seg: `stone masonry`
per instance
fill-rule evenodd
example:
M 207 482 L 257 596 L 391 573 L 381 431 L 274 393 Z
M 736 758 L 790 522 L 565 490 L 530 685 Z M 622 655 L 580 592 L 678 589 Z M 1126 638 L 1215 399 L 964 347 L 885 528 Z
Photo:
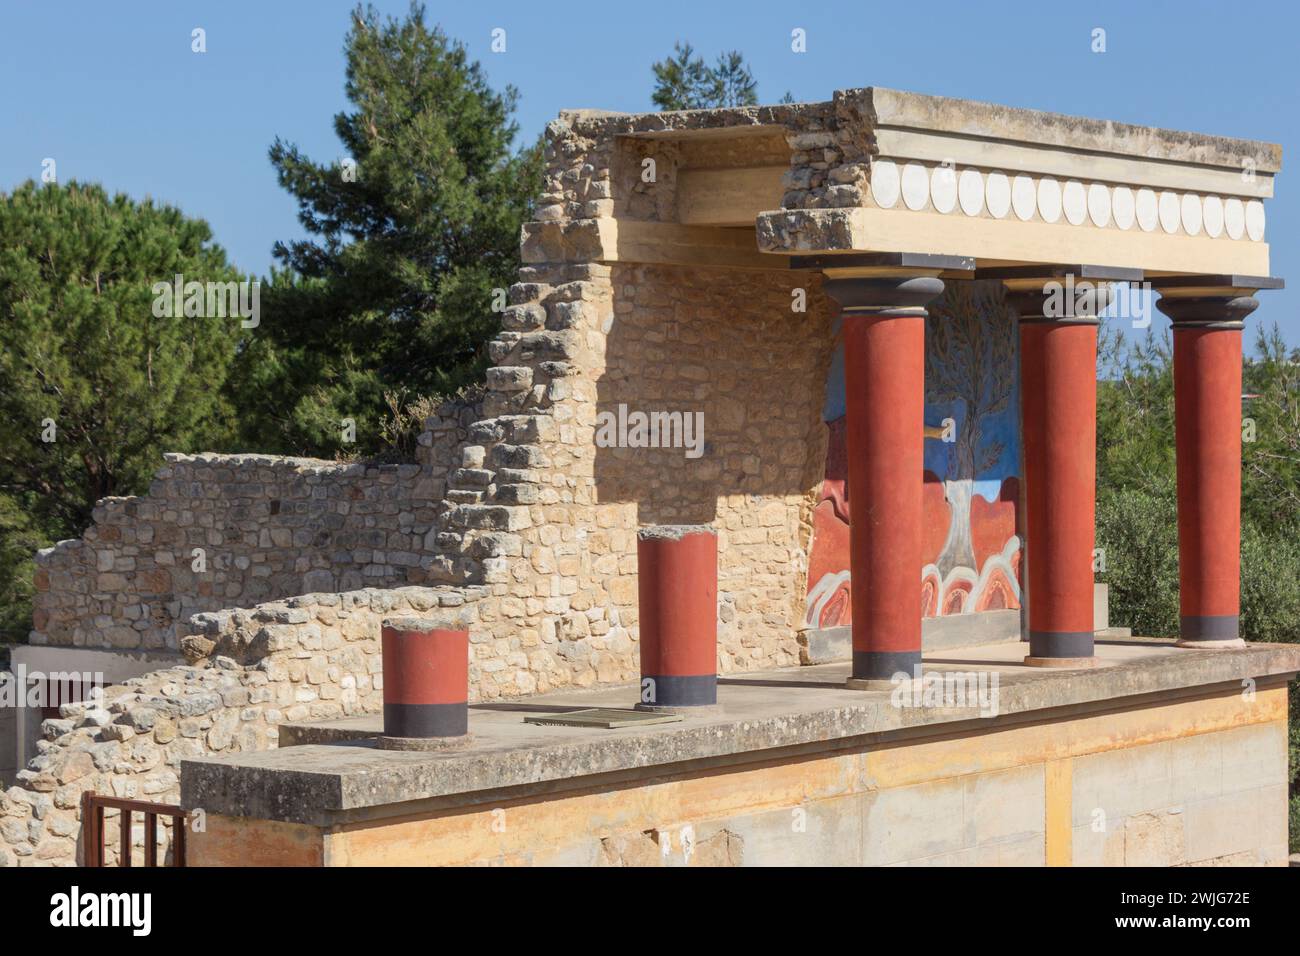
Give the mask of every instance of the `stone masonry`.
M 424 581 L 432 561 L 427 539 L 440 512 L 448 460 L 476 412 L 472 404 L 448 402 L 426 424 L 416 463 L 377 465 L 255 455 L 167 455 L 146 496 L 101 499 L 83 538 L 60 542 L 38 554 L 32 644 L 120 649 L 178 649 L 177 625 L 196 613 L 254 604 L 305 593 L 397 586 Z
M 79 808 L 83 791 L 175 804 L 179 798 L 179 765 L 182 758 L 268 749 L 277 746 L 277 725 L 286 721 L 321 720 L 382 712 L 381 622 L 390 615 L 415 612 L 450 628 L 477 628 L 476 604 L 483 589 L 403 587 L 305 595 L 244 610 L 201 614 L 191 618 L 181 644 L 191 663 L 160 670 L 106 689 L 101 703 L 64 704 L 59 718 L 43 721 L 39 755 L 18 775 L 18 783 L 0 796 L 0 866 L 37 864 L 68 865 L 81 859 Z M 138 818 L 134 842 L 137 866 L 143 861 L 143 835 Z M 116 842 L 108 840 L 106 863 L 115 864 Z

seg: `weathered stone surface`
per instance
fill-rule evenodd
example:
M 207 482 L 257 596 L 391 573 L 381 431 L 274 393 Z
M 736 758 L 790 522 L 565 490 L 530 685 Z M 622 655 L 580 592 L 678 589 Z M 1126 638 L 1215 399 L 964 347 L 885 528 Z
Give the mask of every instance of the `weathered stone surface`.
M 403 587 L 305 596 L 241 610 L 195 616 L 192 626 L 203 631 L 204 654 L 198 665 L 163 668 L 105 690 L 106 708 L 77 703 L 62 706 L 63 717 L 44 721 L 45 748 L 0 802 L 0 851 L 8 859 L 27 858 L 45 865 L 73 865 L 81 791 L 87 789 L 129 798 L 176 802 L 179 794 L 178 768 L 183 758 L 258 750 L 274 744 L 275 726 L 295 711 L 283 705 L 309 695 L 312 707 L 297 716 L 323 718 L 375 713 L 382 707 L 382 667 L 379 642 L 379 622 L 387 615 L 417 614 L 435 620 L 440 627 L 477 627 L 477 603 L 487 595 L 484 589 Z M 269 628 L 276 628 L 274 648 L 258 637 Z
M 584 729 L 543 727 L 520 730 L 518 714 L 475 710 L 470 721 L 475 745 L 461 752 L 417 759 L 367 747 L 295 746 L 275 751 L 184 762 L 182 769 L 182 803 L 225 814 L 327 825 L 338 812 L 436 797 L 512 788 L 647 767 L 662 767 L 964 722 L 981 717 L 980 707 L 900 707 L 893 704 L 891 691 L 863 692 L 843 688 L 847 665 L 824 665 L 787 672 L 789 679 L 804 684 L 797 695 L 779 681 L 773 686 L 743 682 L 718 688 L 722 712 L 659 727 L 652 734 L 636 727 L 594 734 Z M 1016 668 L 1024 654 L 1018 643 L 983 648 L 984 667 L 1001 672 L 997 717 L 1046 713 L 1085 704 L 1139 698 L 1189 687 L 1207 687 L 1300 670 L 1300 646 L 1255 644 L 1236 651 L 1186 651 L 1166 642 L 1137 657 L 1122 647 L 1097 647 L 1108 666 L 1070 672 Z M 636 699 L 635 685 L 594 694 L 557 694 L 550 700 L 558 710 L 575 706 L 627 706 Z M 377 718 L 361 718 L 333 728 L 333 740 L 368 738 L 381 732 Z M 958 794 L 957 799 L 974 808 L 982 800 L 996 810 L 997 794 Z M 987 825 L 996 829 L 1001 818 L 990 811 Z

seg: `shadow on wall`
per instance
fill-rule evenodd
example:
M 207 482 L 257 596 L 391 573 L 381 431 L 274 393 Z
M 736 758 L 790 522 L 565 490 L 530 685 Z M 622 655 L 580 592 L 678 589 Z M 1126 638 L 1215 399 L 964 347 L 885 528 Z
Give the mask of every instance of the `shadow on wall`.
M 593 564 L 595 589 L 610 587 L 616 605 L 635 605 L 636 528 L 652 524 L 712 524 L 719 532 L 720 639 L 723 667 L 773 666 L 798 662 L 795 634 L 802 613 L 812 509 L 823 469 L 826 435 L 820 416 L 832 345 L 828 306 L 815 273 L 623 265 L 613 267 L 612 322 L 605 340 L 605 369 L 597 377 L 594 475 L 596 519 L 588 535 L 593 555 L 609 549 L 615 560 Z M 623 584 L 613 585 L 601 576 L 602 569 L 623 574 Z M 792 307 L 805 300 L 806 312 Z
M 816 487 L 824 453 L 819 416 L 831 347 L 827 301 L 820 293 L 820 278 L 808 273 L 622 265 L 613 267 L 613 322 L 606 339 L 605 369 L 598 379 L 595 478 L 597 504 L 635 503 L 637 524 L 708 524 L 720 518 L 719 529 L 760 528 L 759 512 L 773 518 L 776 504 L 796 515 L 802 500 Z M 792 291 L 809 282 L 806 313 L 792 310 Z

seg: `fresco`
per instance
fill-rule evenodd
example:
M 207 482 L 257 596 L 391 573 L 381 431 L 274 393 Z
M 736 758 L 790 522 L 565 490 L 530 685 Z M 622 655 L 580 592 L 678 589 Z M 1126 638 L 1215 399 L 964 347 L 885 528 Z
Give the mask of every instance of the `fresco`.
M 926 384 L 923 516 L 923 565 L 918 586 L 923 616 L 930 617 L 1019 607 L 1021 552 L 1017 528 L 1020 453 L 1018 411 L 1017 337 L 1015 319 L 1006 306 L 1000 282 L 949 282 L 945 294 L 931 307 L 926 330 Z M 843 360 L 836 321 L 837 346 L 828 378 L 823 418 L 829 433 L 825 476 L 814 516 L 805 622 L 812 627 L 825 628 L 850 624 L 849 526 L 852 502 L 848 501 Z

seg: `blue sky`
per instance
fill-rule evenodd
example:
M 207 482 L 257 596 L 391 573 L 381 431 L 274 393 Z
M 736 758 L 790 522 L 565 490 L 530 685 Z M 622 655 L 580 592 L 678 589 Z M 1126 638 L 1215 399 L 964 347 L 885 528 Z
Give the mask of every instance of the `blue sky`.
M 1232 5 L 1203 2 L 951 2 L 899 3 L 685 2 L 556 4 L 541 2 L 458 3 L 428 3 L 428 18 L 465 42 L 495 85 L 514 84 L 522 94 L 518 117 L 523 137 L 534 138 L 561 107 L 649 110 L 650 65 L 684 39 L 709 58 L 726 49 L 741 50 L 753 68 L 763 102 L 776 102 L 788 89 L 797 100 L 824 100 L 837 88 L 876 85 L 1282 143 L 1285 157 L 1277 197 L 1267 204 L 1273 273 L 1293 281 L 1293 290 L 1263 294 L 1257 319 L 1281 322 L 1289 340 L 1300 344 L 1300 269 L 1300 202 L 1289 185 L 1300 155 L 1296 30 L 1300 29 L 1300 4 L 1277 2 Z M 352 3 L 324 0 L 116 3 L 0 0 L 0 191 L 39 175 L 44 158 L 55 158 L 60 180 L 98 181 L 115 191 L 167 201 L 210 222 L 219 241 L 243 270 L 265 273 L 273 241 L 301 236 L 293 200 L 278 187 L 265 151 L 277 135 L 326 160 L 340 155 L 330 120 L 344 106 L 342 44 Z M 795 26 L 807 31 L 807 53 L 791 53 L 789 37 Z M 206 29 L 207 53 L 190 52 L 192 28 Z M 1107 52 L 1090 52 L 1093 28 L 1106 29 Z M 506 52 L 491 52 L 492 30 L 506 29 Z M 383 11 L 405 13 L 405 0 L 375 4 Z

